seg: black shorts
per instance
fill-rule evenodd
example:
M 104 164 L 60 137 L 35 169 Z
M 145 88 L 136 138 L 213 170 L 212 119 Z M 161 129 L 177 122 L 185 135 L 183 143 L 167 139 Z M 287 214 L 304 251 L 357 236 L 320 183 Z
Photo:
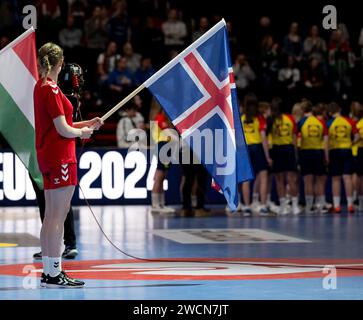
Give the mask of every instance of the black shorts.
M 322 175 L 326 175 L 326 167 L 324 161 L 324 150 L 320 150 L 309 149 L 305 150 L 300 150 L 299 153 L 299 162 L 302 176 L 303 175 L 313 175 L 317 176 Z
M 250 144 L 252 145 L 248 145 L 248 149 L 250 158 L 250 160 L 253 170 L 256 176 L 260 171 L 266 170 L 268 169 L 268 165 L 263 148 L 263 144 Z
M 295 147 L 292 145 L 283 145 L 279 146 L 274 146 L 271 150 L 271 157 L 273 161 L 273 165 L 272 172 L 277 173 L 291 171 L 297 171 L 297 165 L 295 151 Z
M 329 151 L 329 174 L 330 176 L 334 176 L 349 175 L 353 173 L 353 160 L 352 150 L 350 149 L 334 149 Z
M 357 156 L 354 157 L 354 173 L 355 173 L 359 176 L 363 176 L 363 148 L 358 148 L 358 152 Z
M 162 160 L 164 159 L 160 159 L 160 149 L 168 142 L 162 141 L 157 143 L 157 170 L 159 170 L 166 171 L 170 169 L 171 162 L 170 161 L 166 162 Z

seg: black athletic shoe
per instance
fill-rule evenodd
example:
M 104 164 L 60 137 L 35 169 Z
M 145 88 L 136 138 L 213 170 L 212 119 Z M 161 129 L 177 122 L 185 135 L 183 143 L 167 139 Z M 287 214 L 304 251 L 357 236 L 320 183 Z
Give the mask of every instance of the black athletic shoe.
M 40 286 L 42 287 L 46 287 L 47 274 L 46 276 L 45 273 L 42 273 L 41 275 Z
M 69 281 L 79 286 L 83 286 L 86 284 L 83 281 L 69 277 L 64 271 L 61 271 L 61 272 L 68 280 Z
M 46 279 L 46 287 L 49 288 L 79 288 L 83 287 L 85 283 L 82 281 L 75 279 L 71 278 L 63 271 L 61 271 L 57 276 L 53 277 L 52 278 L 49 274 Z
M 77 248 L 73 247 L 74 248 L 70 247 L 66 247 L 62 255 L 62 258 L 67 259 L 73 259 L 78 255 L 78 251 Z
M 39 253 L 35 253 L 33 256 L 34 260 L 41 260 L 42 258 L 42 252 L 37 252 Z

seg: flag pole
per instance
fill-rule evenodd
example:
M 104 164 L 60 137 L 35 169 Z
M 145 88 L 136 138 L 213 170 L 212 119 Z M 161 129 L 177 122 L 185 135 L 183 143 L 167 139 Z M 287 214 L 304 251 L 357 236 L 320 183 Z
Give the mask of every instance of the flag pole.
M 170 61 L 147 80 L 132 92 L 115 106 L 104 115 L 100 118 L 104 121 L 108 118 L 114 113 L 122 107 L 136 95 L 145 88 L 149 87 L 149 86 L 168 70 L 177 63 L 177 58 L 184 56 L 194 48 L 202 42 L 217 30 L 221 28 L 221 26 L 226 25 L 225 19 L 223 19 L 214 26 L 180 53 L 176 57 Z
M 144 86 L 146 85 L 142 84 L 122 100 L 105 114 L 100 118 L 104 121 L 108 118 L 114 113 L 122 107 L 135 96 L 146 87 Z

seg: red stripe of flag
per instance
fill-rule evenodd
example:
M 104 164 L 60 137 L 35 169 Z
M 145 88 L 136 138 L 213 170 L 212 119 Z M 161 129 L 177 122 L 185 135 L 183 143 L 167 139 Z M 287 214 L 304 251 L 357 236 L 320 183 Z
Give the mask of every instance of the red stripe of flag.
M 38 72 L 36 55 L 35 36 L 35 32 L 32 32 L 18 43 L 14 45 L 13 49 L 14 51 L 18 56 L 29 71 L 33 76 L 35 80 L 38 80 Z

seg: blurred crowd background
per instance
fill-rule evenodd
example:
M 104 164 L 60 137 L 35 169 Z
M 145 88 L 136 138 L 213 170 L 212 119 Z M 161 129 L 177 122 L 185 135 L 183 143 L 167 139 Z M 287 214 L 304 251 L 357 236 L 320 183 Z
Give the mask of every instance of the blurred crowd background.
M 338 6 L 338 30 L 326 30 L 322 28 L 322 6 L 317 3 L 311 5 L 300 3 L 270 2 L 204 1 L 147 0 L 39 0 L 31 2 L 36 6 L 38 15 L 36 35 L 38 48 L 47 41 L 55 42 L 64 48 L 66 62 L 77 62 L 85 72 L 85 85 L 82 95 L 82 112 L 84 118 L 102 115 L 130 92 L 222 18 L 227 21 L 233 66 L 240 102 L 247 92 L 254 92 L 261 101 L 269 101 L 275 96 L 282 96 L 289 113 L 295 103 L 306 98 L 315 103 L 336 101 L 342 106 L 343 114 L 348 114 L 351 102 L 362 100 L 363 91 L 361 87 L 363 75 L 362 55 L 363 51 L 363 30 L 356 19 L 352 19 L 354 8 Z M 121 117 L 134 117 L 137 110 L 139 117 L 135 126 L 147 128 L 147 122 L 158 112 L 153 112 L 155 102 L 145 89 L 133 102 L 133 106 L 125 111 L 114 115 L 91 141 L 93 146 L 122 146 L 122 141 L 117 140 L 117 125 Z M 22 8 L 30 1 L 14 0 L 0 0 L 0 49 L 22 32 Z

